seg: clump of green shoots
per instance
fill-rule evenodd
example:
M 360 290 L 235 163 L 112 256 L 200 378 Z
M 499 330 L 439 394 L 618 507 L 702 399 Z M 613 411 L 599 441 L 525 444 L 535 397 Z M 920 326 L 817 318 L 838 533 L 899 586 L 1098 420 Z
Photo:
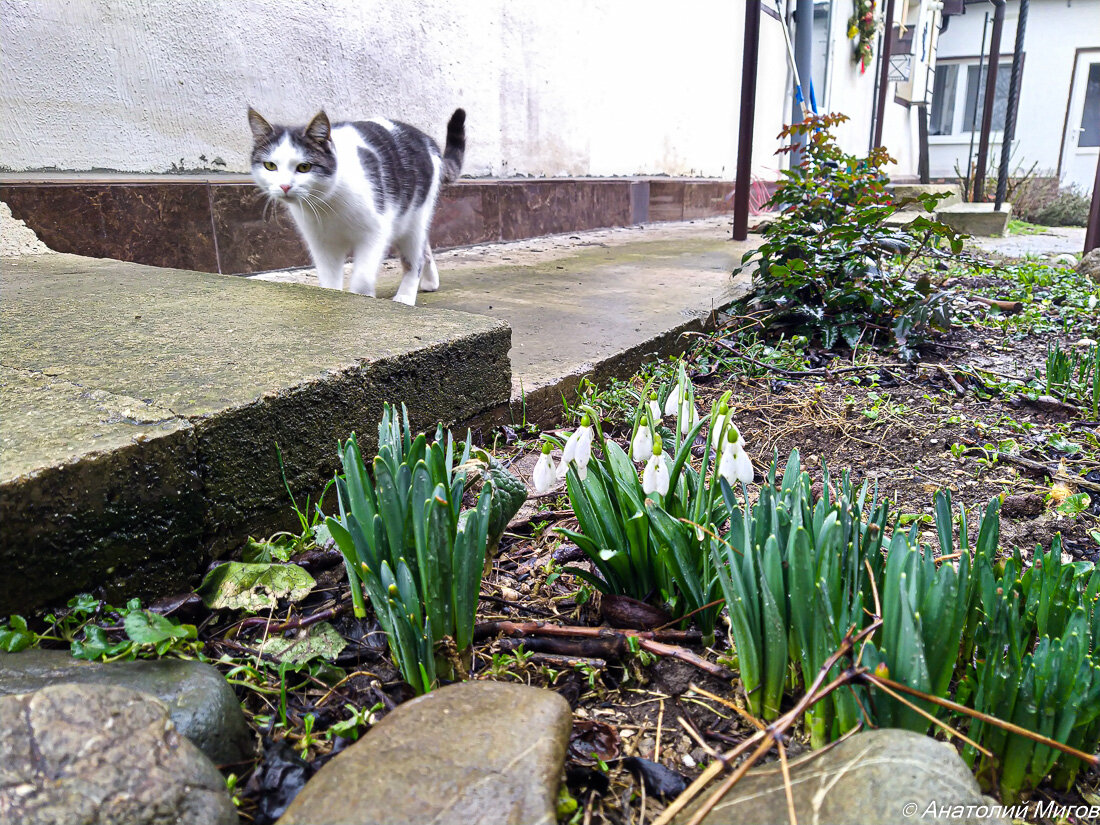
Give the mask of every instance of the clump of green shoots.
M 717 479 L 724 466 L 720 460 L 726 451 L 744 453 L 739 434 L 729 419 L 728 394 L 703 419 L 698 415 L 692 386 L 681 363 L 675 382 L 657 387 L 646 385 L 634 416 L 630 454 L 604 435 L 595 409 L 586 407 L 579 431 L 598 451 L 583 452 L 583 463 L 570 454 L 568 441 L 563 456 L 569 498 L 580 527 L 579 531 L 558 529 L 584 552 L 597 572 L 566 568 L 602 592 L 655 601 L 675 618 L 692 617 L 702 630 L 705 642 L 713 642 L 715 625 L 723 604 L 709 548 L 710 537 L 727 518 Z M 692 465 L 691 448 L 704 426 L 710 428 L 699 470 Z M 751 479 L 752 465 L 745 454 L 741 466 Z M 593 433 L 582 434 L 587 426 Z
M 1074 352 L 1068 353 L 1061 349 L 1058 343 L 1048 344 L 1044 381 L 1046 393 L 1066 401 L 1071 401 L 1089 411 L 1094 421 L 1100 414 L 1100 345 L 1093 344 L 1083 353 Z
M 339 449 L 344 474 L 336 480 L 340 514 L 325 522 L 344 556 L 357 616 L 366 615 L 359 582 L 368 594 L 401 673 L 419 695 L 432 689 L 439 679 L 460 676 L 469 653 L 488 536 L 493 485 L 484 485 L 474 509 L 462 511 L 470 449 L 469 436 L 457 463 L 453 438 L 439 426 L 431 443 L 423 432 L 413 439 L 406 413 L 386 404 L 378 431 L 378 451 L 369 473 L 354 433 Z

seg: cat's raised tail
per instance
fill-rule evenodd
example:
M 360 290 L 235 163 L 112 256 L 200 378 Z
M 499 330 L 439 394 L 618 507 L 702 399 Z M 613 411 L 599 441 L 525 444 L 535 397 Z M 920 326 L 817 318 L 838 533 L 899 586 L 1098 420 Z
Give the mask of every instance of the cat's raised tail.
M 464 108 L 457 108 L 448 121 L 445 147 L 443 155 L 443 172 L 442 179 L 444 183 L 451 183 L 458 179 L 463 161 L 465 149 L 465 122 L 466 114 Z

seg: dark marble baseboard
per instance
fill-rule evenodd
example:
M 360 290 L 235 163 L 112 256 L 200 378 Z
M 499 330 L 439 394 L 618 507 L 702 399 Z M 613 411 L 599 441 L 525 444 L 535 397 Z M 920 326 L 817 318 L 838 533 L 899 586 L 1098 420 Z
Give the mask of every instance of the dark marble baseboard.
M 288 216 L 267 204 L 248 176 L 225 175 L 180 177 L 95 174 L 34 176 L 0 174 L 0 199 L 53 250 L 167 267 L 234 274 L 307 266 L 310 259 Z M 565 179 L 466 179 L 446 188 L 441 195 L 432 229 L 432 244 L 437 249 L 657 221 L 687 220 L 733 212 L 733 183 L 709 179 L 648 178 L 573 178 Z

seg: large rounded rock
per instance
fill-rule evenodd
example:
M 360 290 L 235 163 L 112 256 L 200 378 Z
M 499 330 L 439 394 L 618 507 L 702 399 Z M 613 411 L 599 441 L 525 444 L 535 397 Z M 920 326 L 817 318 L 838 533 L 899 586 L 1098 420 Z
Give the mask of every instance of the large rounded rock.
M 175 727 L 219 766 L 249 760 L 253 750 L 252 737 L 234 692 L 215 668 L 204 663 L 172 659 L 98 664 L 75 659 L 67 651 L 30 649 L 16 654 L 0 655 L 0 695 L 28 693 L 46 686 L 67 683 L 118 685 L 155 696 L 167 705 Z
M 472 682 L 447 687 L 403 704 L 377 724 L 363 739 L 338 755 L 314 776 L 284 814 L 277 825 L 418 825 L 433 822 L 473 825 L 518 825 L 522 823 L 554 823 L 557 788 L 573 721 L 568 703 L 556 693 L 518 685 L 490 682 Z
M 952 823 L 956 825 L 992 825 L 1006 822 L 992 811 L 993 801 L 984 796 L 969 769 L 951 746 L 914 732 L 892 729 L 880 729 L 857 734 L 828 750 L 809 755 L 790 764 L 790 779 L 797 819 L 800 823 L 858 823 L 862 825 L 899 825 L 903 823 Z M 749 771 L 704 818 L 705 825 L 740 825 L 787 822 L 787 802 L 781 768 L 777 763 Z M 674 820 L 679 823 L 688 821 L 700 805 L 699 799 Z
M 1096 248 L 1085 254 L 1077 265 L 1076 270 L 1079 274 L 1088 276 L 1095 281 L 1100 282 L 1100 248 Z
M 237 822 L 237 814 L 222 777 L 212 763 L 171 725 L 165 704 L 143 693 L 110 686 L 63 684 L 27 694 L 0 697 L 0 825 L 55 825 L 63 823 L 90 825 L 228 825 Z

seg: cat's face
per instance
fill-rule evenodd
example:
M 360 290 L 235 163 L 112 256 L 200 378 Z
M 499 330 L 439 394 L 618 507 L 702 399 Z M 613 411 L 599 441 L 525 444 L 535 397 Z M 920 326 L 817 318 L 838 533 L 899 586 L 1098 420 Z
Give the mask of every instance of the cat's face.
M 249 121 L 254 139 L 251 161 L 252 175 L 259 188 L 272 199 L 294 202 L 325 196 L 331 190 L 336 170 L 336 160 L 330 137 L 330 124 L 324 112 L 319 113 L 305 129 L 273 126 L 253 110 L 249 108 Z

